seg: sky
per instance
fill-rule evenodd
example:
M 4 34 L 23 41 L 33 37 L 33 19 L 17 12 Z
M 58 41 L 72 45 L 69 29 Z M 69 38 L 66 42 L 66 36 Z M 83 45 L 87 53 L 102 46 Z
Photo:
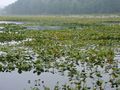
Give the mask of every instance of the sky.
M 18 0 L 0 0 L 0 8 L 3 8 L 8 5 Z

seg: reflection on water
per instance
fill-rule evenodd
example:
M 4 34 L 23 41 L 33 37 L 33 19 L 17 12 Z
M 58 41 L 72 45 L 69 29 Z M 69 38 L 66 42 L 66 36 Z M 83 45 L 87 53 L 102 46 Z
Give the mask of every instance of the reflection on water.
M 59 26 L 26 26 L 26 29 L 31 30 L 58 30 L 65 29 L 63 27 Z
M 3 33 L 4 31 L 3 32 L 4 28 L 5 27 L 0 27 L 0 33 Z
M 10 21 L 0 21 L 0 24 L 19 24 L 17 25 L 21 24 L 25 24 L 22 22 Z
M 3 30 L 4 28 L 5 27 L 0 27 L 0 30 Z
M 120 21 L 105 21 L 101 24 L 106 25 L 120 25 Z
M 42 75 L 36 76 L 38 75 L 31 73 L 33 72 L 24 72 L 21 74 L 19 74 L 15 71 L 11 73 L 0 73 L 0 90 L 25 90 L 23 89 L 28 90 L 30 90 L 31 87 L 37 87 L 41 90 L 44 90 L 44 86 L 50 87 L 52 89 L 50 90 L 54 90 L 53 89 L 57 82 L 60 82 L 59 85 L 62 85 L 68 82 L 68 81 L 67 77 L 61 76 L 58 74 L 46 73 L 48 72 L 44 73 L 40 74 Z

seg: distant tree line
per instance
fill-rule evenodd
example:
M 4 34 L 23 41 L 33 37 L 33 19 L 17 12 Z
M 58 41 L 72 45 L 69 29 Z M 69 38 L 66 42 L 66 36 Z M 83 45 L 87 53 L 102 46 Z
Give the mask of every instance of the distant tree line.
M 14 3 L 8 6 L 3 10 L 6 11 L 7 14 L 24 14 L 22 15 L 27 14 L 34 15 L 39 14 L 37 15 L 44 14 L 81 14 L 98 13 L 119 13 L 120 11 L 120 0 L 19 0 Z

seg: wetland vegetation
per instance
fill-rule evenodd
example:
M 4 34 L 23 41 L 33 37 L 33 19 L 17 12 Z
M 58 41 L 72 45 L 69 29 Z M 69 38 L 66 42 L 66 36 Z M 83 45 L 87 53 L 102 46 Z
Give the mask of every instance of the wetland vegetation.
M 18 78 L 20 74 L 23 78 L 26 72 L 29 74 L 24 86 L 19 86 L 19 84 L 17 88 L 22 88 L 22 90 L 80 90 L 120 90 L 120 26 L 119 21 L 120 23 L 120 17 L 113 17 L 99 18 L 95 17 L 87 18 L 89 17 L 84 18 L 77 16 L 1 16 L 0 19 L 0 28 L 0 43 L 0 77 L 3 73 L 9 76 L 11 74 Z M 25 27 L 35 27 L 35 28 L 29 29 Z M 37 30 L 33 30 L 37 27 L 36 26 L 44 28 L 37 28 Z M 45 80 L 51 78 L 51 82 Z M 54 81 L 53 86 L 51 83 Z M 34 75 L 30 77 L 29 75 Z M 43 77 L 46 78 L 47 79 L 43 79 Z M 11 83 L 13 82 L 7 80 Z M 51 27 L 53 27 L 53 31 Z

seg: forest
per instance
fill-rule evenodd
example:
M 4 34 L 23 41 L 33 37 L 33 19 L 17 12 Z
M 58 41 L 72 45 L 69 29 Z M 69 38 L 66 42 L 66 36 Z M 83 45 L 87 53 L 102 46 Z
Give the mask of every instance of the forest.
M 54 14 L 64 15 L 73 14 L 93 14 L 98 13 L 96 14 L 106 13 L 104 14 L 109 13 L 107 14 L 119 13 L 120 11 L 120 0 L 20 0 L 16 1 L 17 2 L 11 4 L 6 7 L 5 7 L 3 11 L 7 14 L 28 15 L 45 15 L 49 14 L 47 15 Z

